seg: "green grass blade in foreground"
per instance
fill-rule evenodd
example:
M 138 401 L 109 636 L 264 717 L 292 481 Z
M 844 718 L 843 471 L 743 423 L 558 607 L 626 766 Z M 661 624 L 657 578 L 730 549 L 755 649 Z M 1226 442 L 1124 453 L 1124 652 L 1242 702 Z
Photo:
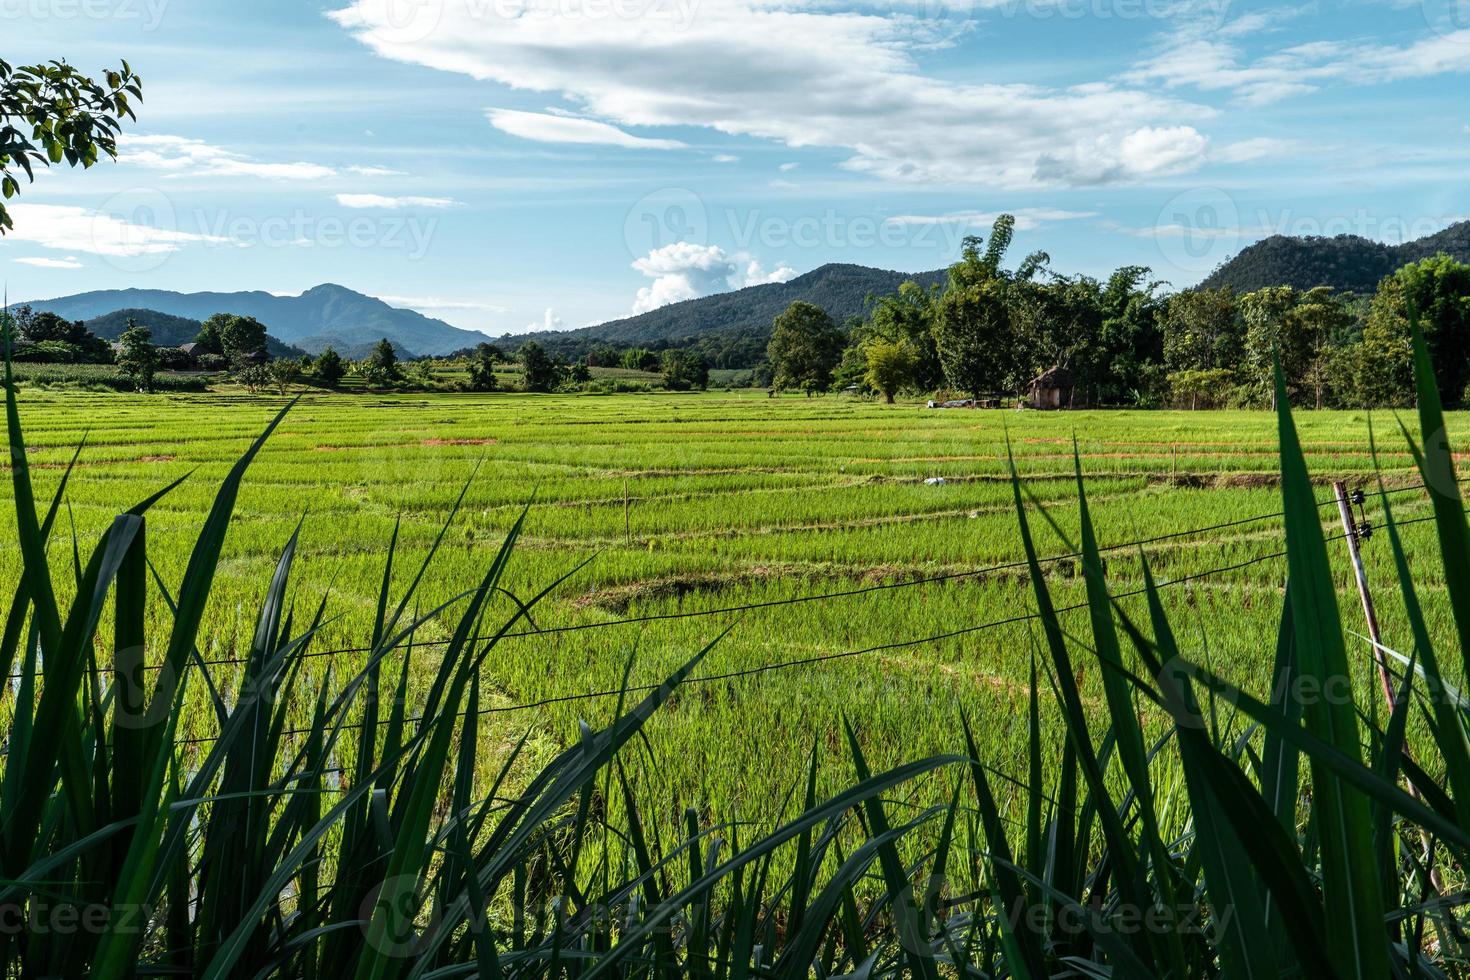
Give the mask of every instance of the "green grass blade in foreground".
M 1411 308 L 1409 317 L 1422 449 L 1414 449 L 1422 478 L 1432 505 L 1451 609 L 1457 630 L 1465 676 L 1470 677 L 1470 535 L 1444 419 L 1441 399 L 1418 316 Z
M 1052 661 L 1052 670 L 1070 743 L 1075 750 L 1088 791 L 1088 796 L 1100 822 L 1111 861 L 1116 865 L 1121 900 L 1133 909 L 1149 909 L 1155 903 L 1142 887 L 1137 857 L 1107 785 L 1097 751 L 1094 747 L 1065 638 L 1040 565 L 1022 498 L 1020 479 L 1012 456 L 1009 463 L 1014 504 L 1038 613 Z M 1149 938 L 1132 933 L 1129 938 L 1133 952 L 1146 962 L 1153 958 L 1147 950 Z
M 1426 685 L 1426 696 L 1431 706 L 1435 722 L 1435 745 L 1442 758 L 1448 783 L 1451 788 L 1460 825 L 1470 827 L 1470 745 L 1467 741 L 1464 723 L 1456 706 L 1456 692 L 1444 679 L 1438 653 L 1432 641 L 1388 494 L 1380 472 L 1378 481 L 1386 533 L 1389 539 L 1404 607 L 1414 641 L 1414 648 Z M 1377 469 L 1377 451 L 1370 425 L 1370 444 Z M 1456 568 L 1455 575 L 1470 575 L 1470 570 Z M 1447 564 L 1445 573 L 1451 574 Z
M 1360 735 L 1351 694 L 1351 678 L 1318 505 L 1291 413 L 1279 362 L 1275 365 L 1284 513 L 1295 647 L 1302 676 L 1311 679 L 1320 691 L 1346 691 L 1348 696 L 1313 698 L 1303 707 L 1306 729 L 1349 759 L 1362 763 Z M 1314 811 L 1320 839 L 1322 887 L 1330 932 L 1337 940 L 1331 947 L 1334 968 L 1345 977 L 1382 978 L 1389 973 L 1381 882 L 1375 858 L 1368 797 L 1345 783 L 1334 769 L 1315 756 L 1311 760 Z

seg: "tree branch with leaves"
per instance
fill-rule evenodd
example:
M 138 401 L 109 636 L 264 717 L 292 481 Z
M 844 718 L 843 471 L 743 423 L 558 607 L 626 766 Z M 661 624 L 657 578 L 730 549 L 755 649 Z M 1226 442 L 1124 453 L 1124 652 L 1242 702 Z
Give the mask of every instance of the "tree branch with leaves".
M 118 138 L 124 119 L 136 120 L 132 103 L 142 101 L 142 81 L 124 59 L 119 70 L 107 70 L 99 82 L 63 61 L 16 67 L 0 59 L 0 198 L 10 200 L 20 192 L 19 174 L 23 172 L 28 182 L 34 182 L 36 168 L 62 163 L 89 168 L 103 156 L 116 159 Z M 0 202 L 0 235 L 14 226 L 5 205 Z

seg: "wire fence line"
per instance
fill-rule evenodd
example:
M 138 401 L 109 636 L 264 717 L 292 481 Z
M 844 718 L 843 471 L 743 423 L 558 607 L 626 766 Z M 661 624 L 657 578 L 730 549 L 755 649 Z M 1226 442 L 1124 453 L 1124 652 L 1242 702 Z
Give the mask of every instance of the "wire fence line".
M 821 664 L 899 649 L 905 649 L 1040 619 L 1042 614 L 1033 612 L 1017 615 L 927 636 L 792 660 L 778 662 L 714 674 L 696 675 L 683 680 L 681 686 L 713 683 L 769 674 L 790 669 Z M 458 714 L 462 718 L 476 718 L 487 715 L 511 713 L 566 703 L 650 693 L 663 687 L 662 683 L 633 685 L 549 697 L 520 703 L 479 707 Z M 1156 583 L 1158 589 L 1174 587 L 1284 557 L 1288 554 L 1284 549 L 1228 565 L 1215 567 Z M 1114 600 L 1146 595 L 1146 587 L 1110 594 Z M 1436 519 L 1435 514 L 1393 522 L 1398 528 Z M 216 741 L 216 735 L 178 740 L 181 745 L 207 744 Z M 1087 601 L 1054 608 L 1058 614 L 1088 609 Z M 335 730 L 350 731 L 363 729 L 365 725 L 359 721 L 333 726 Z M 279 734 L 284 736 L 311 734 L 310 728 L 284 728 Z M 421 722 L 422 716 L 405 716 L 401 721 L 406 725 Z M 1326 537 L 1327 541 L 1343 540 L 1348 532 L 1337 532 Z M 375 728 L 388 724 L 387 718 L 377 721 Z
M 736 605 L 673 612 L 509 632 L 499 636 L 479 635 L 468 637 L 469 641 L 520 639 L 652 623 L 737 614 L 766 609 L 861 596 L 907 588 L 967 579 L 1025 568 L 1026 560 L 1014 560 L 980 568 L 860 587 Z M 1283 516 L 1281 510 L 1205 526 L 1170 532 L 1100 547 L 1099 552 L 1109 553 L 1261 522 Z M 337 647 L 304 652 L 299 658 L 307 659 L 373 652 L 374 646 Z M 248 656 L 189 661 L 188 666 L 238 666 L 248 662 Z M 1425 489 L 1425 483 L 1365 493 L 1368 498 Z M 1081 558 L 1081 553 L 1076 551 L 1039 558 L 1039 564 L 1049 564 Z M 439 646 L 451 642 L 445 639 L 411 640 L 413 646 Z M 1336 505 L 1336 498 L 1318 501 L 1318 508 Z M 161 670 L 162 664 L 141 667 L 145 671 Z M 16 680 L 21 675 L 12 673 L 5 679 Z

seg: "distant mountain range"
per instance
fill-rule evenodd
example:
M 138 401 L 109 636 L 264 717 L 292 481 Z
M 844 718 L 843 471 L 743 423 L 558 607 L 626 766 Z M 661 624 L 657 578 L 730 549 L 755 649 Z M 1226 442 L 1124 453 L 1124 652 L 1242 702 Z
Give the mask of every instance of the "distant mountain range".
M 683 344 L 701 336 L 746 334 L 761 338 L 770 334 L 773 319 L 794 301 L 807 301 L 824 309 L 837 323 L 864 312 L 866 297 L 895 292 L 904 281 L 912 279 L 925 285 L 946 280 L 947 271 L 904 273 L 848 264 L 827 264 L 784 283 L 759 285 L 676 303 L 642 314 L 568 331 L 546 331 L 503 337 L 498 343 L 511 349 L 528 340 L 535 340 L 556 352 L 572 355 L 601 342 L 621 346 L 666 346 Z
M 396 308 L 376 298 L 333 284 L 322 284 L 295 296 L 279 296 L 262 291 L 182 293 L 164 290 L 125 289 L 96 291 L 28 303 L 36 310 L 51 311 L 68 319 L 92 321 L 121 311 L 142 309 L 197 322 L 221 312 L 252 316 L 265 324 L 270 335 L 284 343 L 315 354 L 330 345 L 345 356 L 360 357 L 379 339 L 386 337 L 402 352 L 411 355 L 442 354 L 473 346 L 487 338 L 482 334 L 458 328 L 410 310 Z
M 1209 288 L 1229 287 L 1240 293 L 1278 285 L 1289 285 L 1303 290 L 1325 285 L 1344 291 L 1371 295 L 1381 279 L 1407 264 L 1442 253 L 1470 263 L 1470 220 L 1423 238 L 1399 245 L 1388 245 L 1355 235 L 1328 237 L 1304 237 L 1272 236 L 1250 246 L 1217 269 L 1199 285 Z

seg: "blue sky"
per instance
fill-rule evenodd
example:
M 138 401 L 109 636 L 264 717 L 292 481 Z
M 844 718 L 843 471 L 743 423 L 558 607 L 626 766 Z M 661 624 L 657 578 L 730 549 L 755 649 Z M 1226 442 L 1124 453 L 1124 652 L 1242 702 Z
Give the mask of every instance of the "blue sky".
M 1119 264 L 1146 264 L 1177 287 L 1191 284 L 1241 247 L 1267 234 L 1361 234 L 1390 243 L 1420 237 L 1470 215 L 1464 176 L 1470 159 L 1470 0 L 1352 0 L 1280 5 L 1201 0 L 477 0 L 0 0 L 0 55 L 15 63 L 60 57 L 93 72 L 126 57 L 145 80 L 145 100 L 114 164 L 41 174 L 13 204 L 16 231 L 0 242 L 0 271 L 13 297 L 38 298 L 113 287 L 294 292 L 333 281 L 492 335 L 545 326 L 575 327 L 742 285 L 788 278 L 834 261 L 920 272 L 953 262 L 963 235 L 985 231 L 996 212 L 1018 214 L 1017 255 L 1043 248 L 1058 271 L 1104 275 Z

